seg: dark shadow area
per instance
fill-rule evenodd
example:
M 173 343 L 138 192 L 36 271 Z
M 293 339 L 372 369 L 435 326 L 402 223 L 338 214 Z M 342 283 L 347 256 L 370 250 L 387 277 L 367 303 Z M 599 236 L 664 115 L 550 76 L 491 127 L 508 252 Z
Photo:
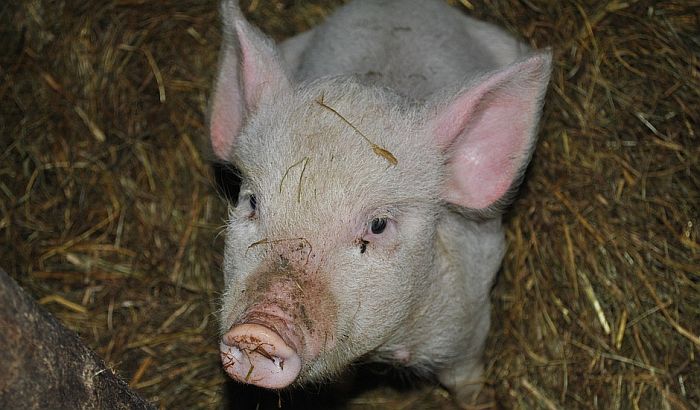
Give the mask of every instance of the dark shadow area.
M 411 374 L 410 370 L 393 368 L 387 365 L 373 364 L 366 364 L 355 367 L 338 378 L 337 382 L 326 384 L 322 386 L 311 386 L 286 390 L 278 392 L 239 383 L 229 380 L 224 387 L 224 398 L 223 409 L 250 410 L 267 410 L 280 409 L 291 410 L 314 409 L 347 409 L 351 405 L 362 407 L 372 407 L 372 399 L 363 397 L 362 403 L 353 403 L 353 400 L 370 392 L 379 390 L 386 391 L 391 391 L 398 396 L 412 392 L 423 387 L 427 390 L 440 389 L 439 385 L 436 381 Z M 425 408 L 416 399 L 410 408 Z
M 236 205 L 241 185 L 241 179 L 239 171 L 232 165 L 227 163 L 214 162 L 211 166 L 213 178 L 218 194 L 224 198 L 230 203 Z

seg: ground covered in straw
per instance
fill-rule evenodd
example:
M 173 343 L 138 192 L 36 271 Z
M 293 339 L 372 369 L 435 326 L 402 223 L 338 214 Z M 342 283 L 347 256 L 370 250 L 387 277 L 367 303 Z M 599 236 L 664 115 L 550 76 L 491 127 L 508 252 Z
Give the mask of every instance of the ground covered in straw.
M 0 265 L 68 327 L 75 330 L 134 388 L 162 408 L 211 408 L 219 405 L 226 381 L 219 367 L 215 314 L 220 291 L 221 229 L 225 208 L 213 185 L 209 164 L 200 147 L 206 138 L 206 112 L 220 38 L 216 1 L 74 0 L 27 0 L 0 4 Z M 537 47 L 552 46 L 556 58 L 537 151 L 519 200 L 506 217 L 510 247 L 493 298 L 495 323 L 489 340 L 487 386 L 501 407 L 691 409 L 700 407 L 700 247 L 698 240 L 700 189 L 700 7 L 688 1 L 470 1 L 452 2 L 469 13 L 503 26 Z M 318 22 L 340 1 L 243 1 L 250 18 L 279 41 Z M 445 408 L 450 402 L 443 389 L 419 383 L 415 389 L 369 388 L 349 390 L 345 402 L 352 408 Z M 291 404 L 283 394 L 282 409 Z

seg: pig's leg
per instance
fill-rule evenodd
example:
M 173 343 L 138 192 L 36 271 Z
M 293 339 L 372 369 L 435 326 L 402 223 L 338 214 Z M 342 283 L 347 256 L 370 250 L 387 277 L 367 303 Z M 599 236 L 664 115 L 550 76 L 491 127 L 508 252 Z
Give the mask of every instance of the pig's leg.
M 450 366 L 445 368 L 438 373 L 438 379 L 443 386 L 448 389 L 458 403 L 463 405 L 478 404 L 477 397 L 483 386 L 483 351 L 490 324 L 490 307 L 487 307 L 474 315 L 479 318 L 475 321 L 476 325 L 472 329 L 468 329 L 468 335 L 465 340 L 456 347 L 462 349 L 460 353 L 456 354 Z
M 457 403 L 465 405 L 477 404 L 477 397 L 483 386 L 482 374 L 483 372 L 483 364 L 480 358 L 473 358 L 462 363 L 456 364 L 456 366 L 451 368 L 445 369 L 439 374 L 439 379 L 442 384 L 450 392 Z

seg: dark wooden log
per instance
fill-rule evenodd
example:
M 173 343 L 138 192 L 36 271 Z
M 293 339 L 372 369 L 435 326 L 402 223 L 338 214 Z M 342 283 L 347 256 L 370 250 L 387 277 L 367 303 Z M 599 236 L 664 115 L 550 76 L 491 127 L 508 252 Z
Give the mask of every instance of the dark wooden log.
M 0 269 L 0 409 L 154 409 L 151 405 L 130 389 L 128 385 L 111 372 L 97 354 L 84 345 L 76 334 L 62 326 L 57 320 L 42 308 L 18 286 L 16 282 Z

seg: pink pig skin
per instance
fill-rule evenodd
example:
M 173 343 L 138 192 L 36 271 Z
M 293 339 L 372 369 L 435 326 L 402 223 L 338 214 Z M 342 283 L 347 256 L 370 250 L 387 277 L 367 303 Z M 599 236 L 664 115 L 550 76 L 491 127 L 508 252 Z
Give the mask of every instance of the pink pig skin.
M 273 389 L 330 380 L 359 358 L 392 363 L 436 376 L 461 402 L 468 402 L 480 385 L 483 347 L 490 324 L 489 292 L 505 250 L 500 214 L 519 184 L 534 147 L 539 116 L 550 73 L 551 53 L 532 51 L 496 27 L 472 19 L 438 0 L 358 0 L 338 9 L 324 24 L 277 45 L 246 21 L 234 1 L 223 1 L 224 40 L 210 118 L 211 145 L 219 160 L 235 165 L 243 180 L 237 204 L 229 207 L 224 260 L 225 288 L 221 312 L 221 355 L 224 368 L 233 379 Z

